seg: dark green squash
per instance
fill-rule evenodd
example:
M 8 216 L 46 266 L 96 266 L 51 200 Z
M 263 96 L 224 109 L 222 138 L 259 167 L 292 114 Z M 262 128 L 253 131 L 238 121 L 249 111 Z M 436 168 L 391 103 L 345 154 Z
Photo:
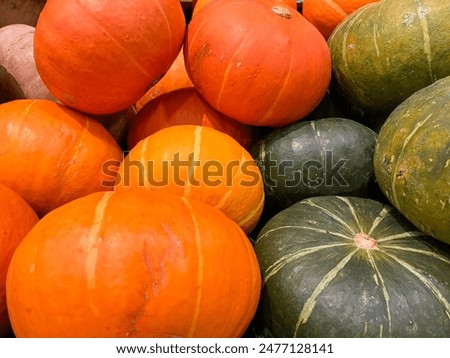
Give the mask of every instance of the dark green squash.
M 389 113 L 399 104 L 416 91 L 450 74 L 450 0 L 385 0 L 364 6 L 345 18 L 335 30 L 328 40 L 333 66 L 333 80 L 343 97 L 356 106 L 376 111 Z
M 275 130 L 260 140 L 252 149 L 252 153 L 260 168 L 264 179 L 266 199 L 270 205 L 283 209 L 304 198 L 322 195 L 345 195 L 366 196 L 369 185 L 374 181 L 373 162 L 373 155 L 376 139 L 376 133 L 367 127 L 353 120 L 342 118 L 324 118 L 314 121 L 301 121 L 285 127 Z
M 324 196 L 302 200 L 274 216 L 262 229 L 254 246 L 261 267 L 264 283 L 257 320 L 262 322 L 261 333 L 278 337 L 450 337 L 450 247 L 418 231 L 396 209 L 370 199 L 352 197 Z
M 375 174 L 380 187 L 393 206 L 421 230 L 450 245 L 450 75 L 413 94 L 393 111 L 381 129 L 376 146 L 374 161 Z

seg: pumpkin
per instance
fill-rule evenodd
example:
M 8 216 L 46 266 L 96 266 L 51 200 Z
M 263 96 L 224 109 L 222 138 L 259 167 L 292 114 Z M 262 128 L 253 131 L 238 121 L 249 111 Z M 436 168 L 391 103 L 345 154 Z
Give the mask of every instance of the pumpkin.
M 23 24 L 31 26 L 36 26 L 37 21 L 40 14 L 47 0 L 2 0 L 0 3 L 0 28 L 6 26 L 14 24 Z
M 211 127 L 228 134 L 237 140 L 243 147 L 249 147 L 252 141 L 252 128 L 225 116 L 213 108 L 201 97 L 196 89 L 192 87 L 174 91 L 161 95 L 147 103 L 139 112 L 131 124 L 128 134 L 128 147 L 131 149 L 141 140 L 163 128 L 174 125 L 189 124 L 201 125 Z
M 255 162 L 249 153 L 233 138 L 213 128 L 196 125 L 180 125 L 164 128 L 141 141 L 131 150 L 120 165 L 116 177 L 115 190 L 123 190 L 160 191 L 198 200 L 215 207 L 239 224 L 246 233 L 250 232 L 257 224 L 264 205 L 264 192 L 261 174 Z
M 450 75 L 416 92 L 396 108 L 390 115 L 380 131 L 375 150 L 374 161 L 375 174 L 380 188 L 393 205 L 407 218 L 422 231 L 450 245 L 450 124 L 449 120 L 450 100 Z
M 192 16 L 196 15 L 197 13 L 207 5 L 213 1 L 216 1 L 214 0 L 194 0 L 193 3 L 193 7 Z M 289 6 L 295 9 L 297 9 L 297 1 L 295 0 L 271 0 L 272 4 L 275 5 Z
M 252 149 L 252 153 L 262 173 L 264 180 L 265 192 L 267 201 L 281 209 L 284 209 L 296 202 L 309 197 L 323 195 L 343 195 L 366 196 L 369 188 L 374 179 L 373 156 L 377 134 L 362 124 L 349 119 L 341 118 L 324 118 L 319 120 L 307 121 L 301 121 L 273 131 L 261 139 Z
M 60 101 L 66 105 L 81 111 L 93 114 L 108 114 L 126 109 L 144 95 L 149 85 L 156 83 L 170 67 L 181 48 L 185 31 L 185 18 L 180 2 L 176 0 L 147 1 L 139 0 L 130 2 L 116 1 L 76 1 L 54 0 L 46 3 L 35 29 L 34 50 L 36 66 L 40 75 L 52 94 Z M 80 19 L 84 19 L 81 27 Z
M 342 96 L 355 106 L 374 111 L 389 113 L 416 91 L 431 84 L 439 79 L 450 75 L 450 45 L 449 38 L 441 35 L 450 33 L 450 0 L 424 0 L 419 3 L 407 0 L 384 0 L 366 5 L 346 17 L 335 30 L 328 40 L 332 58 L 333 70 L 333 82 Z
M 234 0 L 212 1 L 195 15 L 188 26 L 184 46 L 186 69 L 194 85 L 209 104 L 217 110 L 234 119 L 247 124 L 261 126 L 283 126 L 298 120 L 310 113 L 319 103 L 326 93 L 331 76 L 330 54 L 326 43 L 319 31 L 290 6 L 273 5 L 272 1 Z
M 0 182 L 11 188 L 24 198 L 40 217 L 61 205 L 76 198 L 96 191 L 112 189 L 118 164 L 122 159 L 122 151 L 112 137 L 100 123 L 60 104 L 47 100 L 36 100 L 23 99 L 0 104 Z M 114 165 L 108 165 L 111 161 Z
M 248 239 L 238 226 L 217 209 L 196 201 L 165 193 L 130 191 L 120 192 L 94 193 L 66 204 L 50 213 L 38 223 L 22 241 L 12 258 L 7 278 L 7 302 L 13 328 L 17 337 L 232 337 L 239 337 L 245 330 L 255 313 L 259 297 L 261 280 L 258 262 Z
M 448 277 L 450 266 L 450 248 L 417 230 L 395 209 L 370 199 L 353 197 L 321 196 L 300 201 L 276 215 L 262 229 L 254 246 L 263 275 L 263 288 L 260 306 L 260 317 L 264 328 L 276 337 L 307 337 L 334 338 L 368 337 L 433 338 L 450 336 L 450 287 Z
M 186 71 L 184 59 L 184 53 L 182 49 L 181 49 L 177 57 L 169 69 L 157 83 L 149 89 L 143 97 L 138 100 L 135 107 L 138 112 L 146 103 L 153 99 L 154 99 L 160 95 L 176 90 L 184 88 L 188 88 L 193 87 L 192 81 L 190 79 Z
M 316 27 L 317 27 L 326 40 L 328 38 L 339 23 L 350 14 L 366 4 L 376 2 L 376 0 L 338 0 L 328 1 L 304 0 L 302 6 L 302 15 Z
M 0 184 L 0 277 L 0 337 L 3 337 L 11 330 L 6 303 L 6 280 L 7 270 L 12 256 L 16 248 L 25 236 L 38 221 L 38 217 L 30 206 L 26 203 L 24 199 L 15 192 L 4 185 Z
M 54 99 L 47 88 L 43 83 L 36 69 L 33 54 L 33 39 L 35 28 L 29 25 L 21 24 L 13 24 L 0 28 L 0 103 L 2 103 L 20 98 L 35 98 Z

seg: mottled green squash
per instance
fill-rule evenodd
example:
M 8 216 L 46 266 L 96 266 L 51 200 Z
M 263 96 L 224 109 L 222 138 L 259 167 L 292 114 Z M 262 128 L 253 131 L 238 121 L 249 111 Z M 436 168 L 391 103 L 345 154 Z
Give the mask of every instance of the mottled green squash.
M 420 232 L 394 208 L 369 199 L 353 197 L 323 196 L 303 200 L 274 216 L 262 229 L 254 246 L 262 272 L 264 283 L 257 320 L 261 325 L 258 329 L 264 334 L 279 337 L 446 337 L 450 337 L 450 247 Z
M 263 175 L 266 197 L 268 204 L 284 209 L 296 202 L 309 197 L 324 195 L 343 195 L 366 196 L 369 186 L 374 181 L 373 156 L 376 140 L 376 133 L 362 124 L 346 118 L 323 118 L 318 120 L 310 121 L 304 120 L 276 130 L 265 136 L 252 147 L 252 153 L 260 168 Z
M 371 3 L 359 9 L 344 19 L 329 38 L 328 43 L 332 57 L 333 69 L 333 82 L 338 88 L 343 97 L 353 104 L 362 108 L 388 113 L 404 100 L 418 90 L 450 74 L 450 0 L 384 0 L 377 3 Z
M 377 142 L 374 157 L 374 164 L 375 174 L 380 187 L 392 204 L 407 218 L 422 231 L 450 245 L 450 75 L 413 94 L 393 111 L 381 129 Z

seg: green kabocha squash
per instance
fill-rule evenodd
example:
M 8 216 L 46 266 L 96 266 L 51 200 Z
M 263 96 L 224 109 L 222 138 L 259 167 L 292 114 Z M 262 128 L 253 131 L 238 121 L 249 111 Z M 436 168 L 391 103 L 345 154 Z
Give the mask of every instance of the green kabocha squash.
M 333 69 L 333 83 L 348 101 L 359 107 L 388 113 L 404 100 L 418 90 L 450 74 L 450 0 L 383 0 L 362 7 L 344 19 L 329 38 L 328 43 L 332 57 Z
M 377 142 L 374 157 L 374 166 L 376 178 L 381 189 L 392 204 L 419 229 L 450 245 L 450 75 L 425 88 L 418 91 L 407 99 L 392 112 L 381 129 Z
M 376 140 L 376 133 L 364 125 L 352 120 L 343 118 L 323 118 L 315 121 L 301 121 L 285 127 L 275 130 L 264 137 L 252 148 L 252 153 L 260 168 L 264 179 L 266 198 L 269 204 L 283 209 L 298 201 L 310 197 L 324 195 L 344 195 L 365 196 L 369 185 L 374 181 L 373 156 Z
M 323 196 L 303 200 L 274 216 L 262 229 L 254 246 L 261 268 L 264 282 L 258 316 L 261 332 L 277 337 L 450 337 L 450 247 L 420 232 L 394 208 L 370 199 L 354 197 Z

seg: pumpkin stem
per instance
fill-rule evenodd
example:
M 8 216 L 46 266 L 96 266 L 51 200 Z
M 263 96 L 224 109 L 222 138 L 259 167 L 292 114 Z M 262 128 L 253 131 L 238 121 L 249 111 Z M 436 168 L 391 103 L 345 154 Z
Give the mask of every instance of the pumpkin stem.
M 356 246 L 362 249 L 371 250 L 378 250 L 378 245 L 376 240 L 367 234 L 366 234 L 362 232 L 357 234 L 353 237 Z
M 287 19 L 289 19 L 292 17 L 291 13 L 288 8 L 285 7 L 280 5 L 276 5 L 272 7 L 272 11 L 277 15 Z

